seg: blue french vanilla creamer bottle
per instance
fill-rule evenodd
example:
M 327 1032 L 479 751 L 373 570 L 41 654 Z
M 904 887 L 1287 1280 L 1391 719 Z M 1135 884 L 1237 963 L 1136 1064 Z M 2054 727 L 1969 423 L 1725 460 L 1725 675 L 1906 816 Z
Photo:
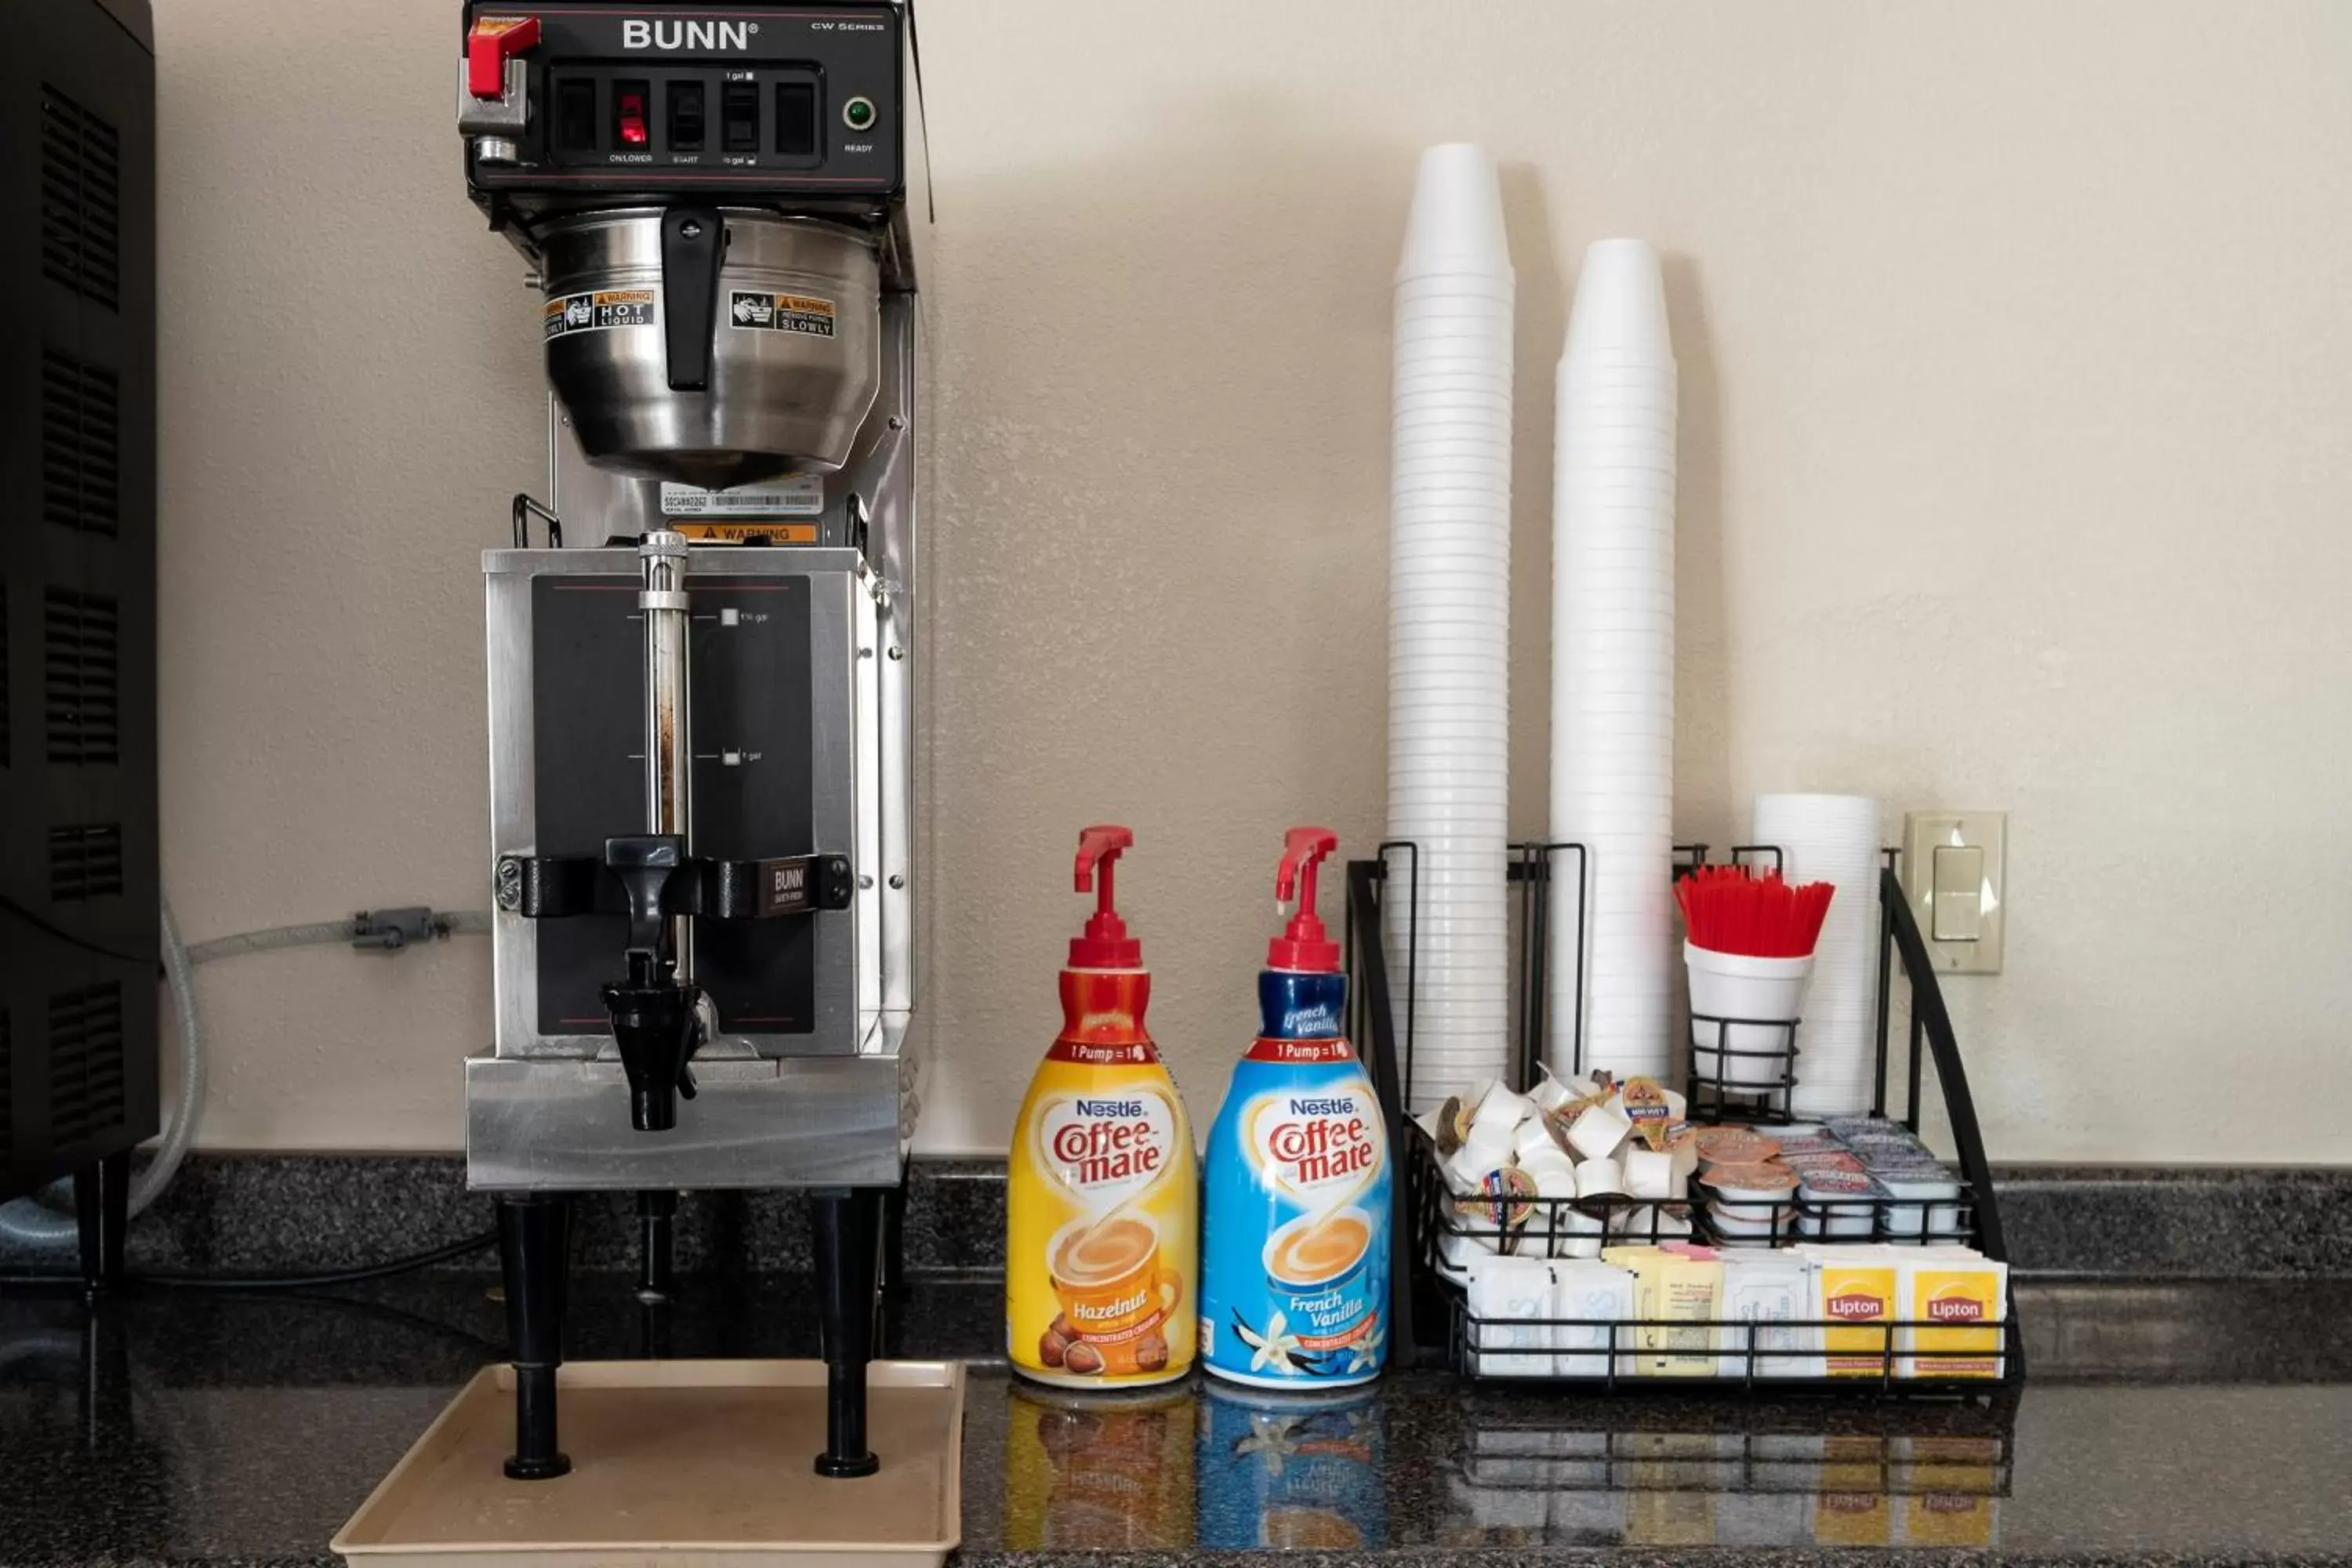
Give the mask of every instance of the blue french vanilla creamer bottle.
M 1369 1382 L 1384 1366 L 1391 1271 L 1391 1175 L 1385 1122 L 1370 1080 L 1342 1029 L 1348 981 L 1316 908 L 1317 865 L 1338 848 L 1337 836 L 1325 828 L 1290 828 L 1276 879 L 1277 899 L 1297 903 L 1258 981 L 1262 1032 L 1237 1066 L 1208 1143 L 1198 1355 L 1211 1373 L 1236 1383 L 1267 1388 L 1331 1388 Z

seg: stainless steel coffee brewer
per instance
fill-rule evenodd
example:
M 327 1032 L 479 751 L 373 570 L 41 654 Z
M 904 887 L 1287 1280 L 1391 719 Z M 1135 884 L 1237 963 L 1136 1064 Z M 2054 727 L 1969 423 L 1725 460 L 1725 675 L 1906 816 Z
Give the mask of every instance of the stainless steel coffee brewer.
M 864 1415 L 885 1196 L 898 1184 L 918 1105 L 908 1039 L 914 910 L 911 774 L 916 668 L 917 278 L 929 204 L 911 11 L 905 0 L 836 0 L 820 9 L 738 3 L 721 10 L 583 0 L 538 10 L 467 4 L 457 99 L 469 195 L 533 269 L 549 380 L 550 496 L 514 498 L 512 547 L 486 552 L 496 1006 L 495 1048 L 467 1062 L 468 1185 L 496 1194 L 517 1391 L 516 1479 L 563 1475 L 556 1412 L 572 1194 L 616 1188 L 638 1194 L 646 1296 L 669 1289 L 669 1224 L 681 1190 L 793 1187 L 810 1191 L 831 1394 L 823 1473 L 870 1474 Z

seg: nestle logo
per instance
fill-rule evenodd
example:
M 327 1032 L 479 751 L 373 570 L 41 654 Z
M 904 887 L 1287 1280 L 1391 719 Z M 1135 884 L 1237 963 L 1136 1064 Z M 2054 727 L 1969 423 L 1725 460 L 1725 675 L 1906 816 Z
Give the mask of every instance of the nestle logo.
M 1080 1100 L 1074 1101 L 1076 1111 L 1083 1116 L 1132 1118 L 1145 1115 L 1145 1109 L 1140 1100 Z
M 1927 1316 L 1933 1321 L 1980 1321 L 1984 1316 L 1983 1304 L 1978 1300 L 1966 1299 L 1938 1299 L 1927 1302 Z
M 1845 1320 L 1878 1319 L 1885 1314 L 1886 1303 L 1883 1298 L 1862 1293 L 1846 1293 L 1829 1299 L 1825 1303 L 1827 1313 L 1832 1319 Z
M 1348 1098 L 1292 1098 L 1289 1102 L 1290 1114 L 1304 1116 L 1337 1116 L 1352 1114 L 1356 1108 L 1352 1100 Z
M 746 22 L 625 19 L 622 24 L 622 47 L 628 49 L 693 50 L 748 49 L 750 36 L 758 30 L 758 23 Z

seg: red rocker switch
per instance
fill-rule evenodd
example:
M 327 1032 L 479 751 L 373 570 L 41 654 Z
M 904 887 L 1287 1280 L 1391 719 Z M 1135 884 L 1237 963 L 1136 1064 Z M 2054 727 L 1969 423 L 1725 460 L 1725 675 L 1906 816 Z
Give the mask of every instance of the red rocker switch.
M 475 99 L 488 100 L 499 98 L 504 90 L 504 61 L 539 44 L 541 26 L 537 16 L 482 16 L 474 21 L 467 36 L 467 69 L 469 92 Z

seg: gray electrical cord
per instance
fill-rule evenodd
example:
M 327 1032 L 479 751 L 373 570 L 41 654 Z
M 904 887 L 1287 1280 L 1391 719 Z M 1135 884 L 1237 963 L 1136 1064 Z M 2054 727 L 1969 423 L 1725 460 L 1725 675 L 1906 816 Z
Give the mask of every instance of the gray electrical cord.
M 370 922 L 363 918 L 278 927 L 210 940 L 188 949 L 191 963 L 200 964 L 228 957 L 312 945 L 349 945 L 369 935 Z M 489 910 L 425 913 L 426 934 L 440 938 L 457 933 L 488 933 L 492 927 Z
M 190 948 L 183 942 L 167 900 L 160 907 L 163 964 L 178 1027 L 178 1091 L 167 1115 L 154 1157 L 133 1177 L 128 1205 L 133 1217 L 142 1213 L 168 1187 L 193 1142 L 204 1107 L 205 1080 L 204 1033 L 192 980 L 194 964 L 229 956 L 308 945 L 351 943 L 362 934 L 363 919 L 282 927 L 216 939 Z M 58 1247 L 73 1244 L 79 1236 L 75 1218 L 51 1206 L 70 1202 L 68 1190 L 62 1182 L 43 1194 L 0 1205 L 0 1237 L 31 1247 Z M 463 911 L 430 916 L 432 934 L 443 936 L 456 932 L 487 932 L 492 924 L 488 911 Z

